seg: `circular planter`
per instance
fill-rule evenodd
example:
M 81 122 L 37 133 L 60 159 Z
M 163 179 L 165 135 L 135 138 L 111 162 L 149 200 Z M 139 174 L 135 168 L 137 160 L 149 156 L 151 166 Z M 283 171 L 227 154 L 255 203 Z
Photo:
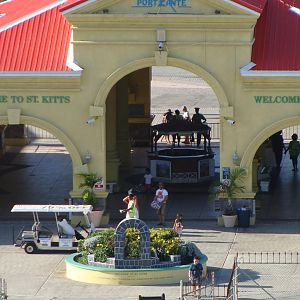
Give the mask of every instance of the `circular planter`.
M 67 278 L 77 281 L 96 284 L 117 285 L 147 285 L 170 284 L 178 283 L 181 280 L 188 281 L 188 270 L 190 265 L 184 265 L 167 268 L 130 269 L 121 269 L 103 268 L 86 265 L 78 263 L 73 259 L 80 254 L 76 253 L 66 257 L 65 261 L 66 265 L 66 274 Z M 203 269 L 206 270 L 207 257 L 205 256 L 199 260 L 203 264 Z

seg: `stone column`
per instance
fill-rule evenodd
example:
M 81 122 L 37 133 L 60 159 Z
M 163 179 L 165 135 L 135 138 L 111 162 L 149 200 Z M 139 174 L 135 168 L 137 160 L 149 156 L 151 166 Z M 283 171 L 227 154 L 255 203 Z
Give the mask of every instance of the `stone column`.
M 106 158 L 107 156 L 106 163 L 107 168 L 106 181 L 109 182 L 118 182 L 119 169 L 120 161 L 118 154 L 117 147 L 116 135 L 117 131 L 116 116 L 116 85 L 111 90 L 107 98 L 106 103 Z
M 117 142 L 118 152 L 121 162 L 121 169 L 128 169 L 130 166 L 130 156 L 131 144 L 129 138 L 128 112 L 128 77 L 126 76 L 120 80 L 117 84 Z

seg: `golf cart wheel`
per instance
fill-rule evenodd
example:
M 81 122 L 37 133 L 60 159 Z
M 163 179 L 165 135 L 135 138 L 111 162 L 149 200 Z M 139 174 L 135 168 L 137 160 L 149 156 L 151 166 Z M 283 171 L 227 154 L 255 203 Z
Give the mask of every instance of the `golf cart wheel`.
M 36 244 L 31 243 L 27 243 L 24 248 L 24 249 L 27 254 L 31 254 L 35 252 L 36 252 L 37 248 L 35 245 Z

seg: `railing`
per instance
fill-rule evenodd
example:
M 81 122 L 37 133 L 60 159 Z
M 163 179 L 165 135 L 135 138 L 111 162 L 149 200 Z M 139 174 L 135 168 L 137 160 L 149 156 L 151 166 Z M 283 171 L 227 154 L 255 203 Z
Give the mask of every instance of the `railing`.
M 7 292 L 7 284 L 5 279 L 1 278 L 0 279 L 0 300 L 4 300 L 8 299 Z
M 240 264 L 299 264 L 300 262 L 299 257 L 299 253 L 297 252 L 247 252 L 245 253 L 238 253 L 238 260 Z
M 227 289 L 226 299 L 231 300 L 237 300 L 238 298 L 238 268 L 237 255 L 234 259 L 234 262 L 230 277 Z
M 195 289 L 194 289 L 192 284 L 190 282 L 186 282 L 180 281 L 180 294 L 179 299 L 182 300 L 193 297 L 197 299 L 210 299 L 212 300 L 217 298 L 221 299 L 225 299 L 226 297 L 227 291 L 227 287 L 224 283 L 224 285 L 216 285 L 215 282 L 214 272 L 212 272 L 210 276 L 206 278 L 202 279 L 201 284 L 200 286 Z
M 220 129 L 220 118 L 219 114 L 213 113 L 209 113 L 205 115 L 207 119 L 207 123 L 211 128 L 211 141 L 215 142 L 219 141 L 221 136 Z M 50 133 L 45 130 L 29 125 L 25 125 L 25 136 L 31 139 L 56 139 L 56 137 Z M 285 142 L 291 141 L 291 136 L 294 132 L 300 137 L 300 125 L 296 125 L 283 129 L 283 138 Z M 161 123 L 163 118 L 163 112 L 158 112 L 153 114 L 154 118 L 151 125 L 155 125 Z

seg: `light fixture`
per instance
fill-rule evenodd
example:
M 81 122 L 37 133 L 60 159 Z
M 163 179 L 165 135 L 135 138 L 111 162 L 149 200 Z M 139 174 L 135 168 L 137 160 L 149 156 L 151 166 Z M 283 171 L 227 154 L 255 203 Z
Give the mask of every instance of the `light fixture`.
M 95 123 L 96 119 L 95 117 L 90 117 L 86 120 L 86 124 L 91 125 L 93 125 Z
M 237 122 L 235 120 L 227 118 L 224 118 L 227 122 L 229 125 L 233 125 Z
M 165 29 L 157 29 L 157 36 L 156 40 L 158 43 L 158 49 L 159 51 L 163 51 L 165 47 L 166 37 L 166 33 Z
M 92 156 L 89 152 L 88 150 L 84 155 L 84 161 L 85 163 L 89 163 L 92 159 Z
M 232 160 L 234 164 L 238 164 L 239 160 L 240 159 L 238 154 L 237 151 L 233 151 L 235 152 L 232 154 Z

